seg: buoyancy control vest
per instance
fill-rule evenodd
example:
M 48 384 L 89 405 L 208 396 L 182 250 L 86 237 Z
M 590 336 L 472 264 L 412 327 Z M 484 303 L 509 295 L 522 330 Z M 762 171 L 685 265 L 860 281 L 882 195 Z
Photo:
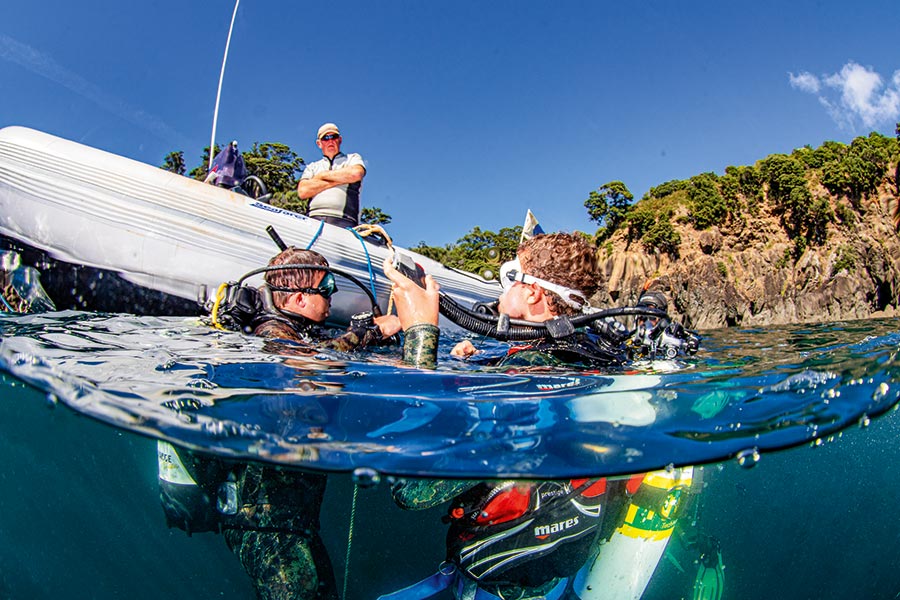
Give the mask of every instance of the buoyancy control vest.
M 230 284 L 222 287 L 220 298 L 216 302 L 211 313 L 213 324 L 221 328 L 252 333 L 261 324 L 267 321 L 275 320 L 283 323 L 301 335 L 306 335 L 312 329 L 312 323 L 300 318 L 289 318 L 275 308 L 270 291 L 265 285 L 260 288 L 243 285 Z
M 454 499 L 448 512 L 447 559 L 457 565 L 462 573 L 481 584 L 534 587 L 542 585 L 555 578 L 572 576 L 585 562 L 602 531 L 609 484 L 603 479 L 534 482 L 522 481 L 482 482 Z
M 616 346 L 607 339 L 587 330 L 578 330 L 570 336 L 559 339 L 548 338 L 526 345 L 512 347 L 502 363 L 511 365 L 520 364 L 557 364 L 581 368 L 604 368 L 623 365 L 628 359 L 625 346 L 620 345 Z

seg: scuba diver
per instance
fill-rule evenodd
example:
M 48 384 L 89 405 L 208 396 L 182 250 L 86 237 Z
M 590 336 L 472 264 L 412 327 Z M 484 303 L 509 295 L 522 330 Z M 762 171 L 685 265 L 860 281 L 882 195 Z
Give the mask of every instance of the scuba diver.
M 245 330 L 259 337 L 288 340 L 341 351 L 348 351 L 386 342 L 401 330 L 399 319 L 392 315 L 374 315 L 377 308 L 373 301 L 372 314 L 362 313 L 353 316 L 347 331 L 336 337 L 329 337 L 322 325 L 329 316 L 331 296 L 338 291 L 333 270 L 323 256 L 315 251 L 286 247 L 279 254 L 272 258 L 264 270 L 265 285 L 258 290 L 246 286 L 234 285 L 226 288 L 233 296 L 213 310 L 214 323 L 225 323 L 228 328 Z
M 628 337 L 629 354 L 632 360 L 647 359 L 671 359 L 681 354 L 694 354 L 699 346 L 699 336 L 694 332 L 687 330 L 679 323 L 673 322 L 666 316 L 640 315 L 636 317 L 636 328 Z M 636 306 L 656 309 L 665 313 L 668 308 L 668 303 L 664 294 L 658 291 L 645 291 L 641 295 Z
M 236 554 L 256 587 L 258 598 L 266 600 L 331 600 L 337 598 L 333 569 L 319 533 L 319 514 L 326 486 L 326 475 L 215 458 L 158 442 L 160 497 L 168 524 L 189 532 L 220 531 L 230 549 Z M 251 273 L 265 272 L 265 284 L 261 289 L 239 285 L 224 285 L 221 291 L 228 297 L 219 299 L 212 321 L 268 338 L 296 342 L 315 351 L 324 348 L 347 351 L 385 342 L 400 330 L 399 318 L 392 316 L 357 315 L 345 333 L 330 338 L 321 326 L 329 314 L 331 297 L 337 290 L 334 275 L 325 258 L 317 252 L 288 247 L 271 259 L 267 267 Z
M 448 502 L 446 558 L 435 576 L 383 597 L 379 600 L 408 600 L 429 598 L 449 588 L 457 599 L 480 600 L 542 598 L 549 600 L 575 597 L 585 599 L 640 597 L 659 559 L 677 520 L 680 498 L 691 485 L 691 466 L 686 468 L 635 476 L 629 480 L 581 479 L 562 481 L 497 481 L 406 479 L 394 483 L 391 490 L 395 502 L 403 509 L 426 509 Z M 394 299 L 404 336 L 403 356 L 406 363 L 425 368 L 434 368 L 439 337 L 438 313 L 476 333 L 523 343 L 490 360 L 490 364 L 505 368 L 549 365 L 592 369 L 620 367 L 635 353 L 625 343 L 635 335 L 612 318 L 628 314 L 663 319 L 666 313 L 655 305 L 593 312 L 587 303 L 600 281 L 595 248 L 580 236 L 559 233 L 533 236 L 518 247 L 516 259 L 500 267 L 503 292 L 495 306 L 496 316 L 466 311 L 439 293 L 439 285 L 428 275 L 422 287 L 397 270 L 389 259 L 384 262 L 385 273 L 393 283 Z M 598 556 L 606 561 L 610 548 L 618 548 L 617 562 L 647 563 L 641 574 L 629 573 L 629 584 L 602 578 L 594 563 Z M 679 340 L 679 352 L 696 352 L 700 337 L 692 333 Z M 478 352 L 470 341 L 462 341 L 451 352 L 456 357 L 472 357 Z M 644 335 L 654 343 L 654 352 L 663 347 L 657 337 Z M 613 536 L 619 534 L 626 541 L 615 547 Z M 645 550 L 652 546 L 653 554 L 647 559 Z

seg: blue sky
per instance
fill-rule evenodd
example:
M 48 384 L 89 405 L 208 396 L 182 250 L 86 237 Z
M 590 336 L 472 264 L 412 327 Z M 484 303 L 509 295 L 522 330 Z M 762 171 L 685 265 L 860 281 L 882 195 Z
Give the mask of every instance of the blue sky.
M 853 3 L 842 1 L 671 2 L 387 1 L 316 3 L 282 0 L 241 0 L 224 80 L 216 141 L 236 139 L 244 150 L 255 141 L 284 142 L 309 162 L 320 157 L 313 141 L 317 127 L 327 120 L 341 125 L 345 151 L 361 152 L 368 164 L 362 205 L 380 207 L 394 218 L 388 230 L 401 245 L 452 243 L 476 225 L 493 230 L 522 223 L 527 208 L 534 210 L 546 230 L 594 230 L 582 203 L 591 190 L 611 180 L 623 180 L 637 198 L 658 183 L 753 162 L 769 154 L 829 140 L 848 141 L 874 130 L 891 136 L 900 117 L 900 47 L 897 42 L 897 0 Z M 181 149 L 192 167 L 209 141 L 222 55 L 234 5 L 233 0 L 67 1 L 7 2 L 0 25 L 0 126 L 25 125 L 158 166 L 169 151 Z

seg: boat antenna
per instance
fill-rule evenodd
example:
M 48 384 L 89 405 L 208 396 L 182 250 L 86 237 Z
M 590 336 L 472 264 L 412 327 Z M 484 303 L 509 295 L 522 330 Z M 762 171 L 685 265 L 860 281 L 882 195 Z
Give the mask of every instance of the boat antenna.
M 229 50 L 232 33 L 240 0 L 236 0 L 226 42 L 224 54 L 219 79 L 214 111 L 210 145 L 208 171 L 211 170 L 214 158 L 215 139 L 220 99 L 224 76 L 225 68 Z
M 270 237 L 276 244 L 280 251 L 284 251 L 288 248 L 287 244 L 286 244 L 277 232 L 272 225 L 266 226 L 266 231 Z

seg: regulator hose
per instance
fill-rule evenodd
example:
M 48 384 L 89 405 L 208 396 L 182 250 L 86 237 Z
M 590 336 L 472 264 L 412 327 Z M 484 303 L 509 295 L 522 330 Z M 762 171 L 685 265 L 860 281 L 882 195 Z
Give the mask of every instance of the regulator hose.
M 603 309 L 587 314 L 570 317 L 563 316 L 547 321 L 538 323 L 517 319 L 511 319 L 506 315 L 487 314 L 486 306 L 490 311 L 491 305 L 479 304 L 477 310 L 471 310 L 464 307 L 447 295 L 440 293 L 439 308 L 441 314 L 456 325 L 474 333 L 491 337 L 503 341 L 524 341 L 545 338 L 561 338 L 572 334 L 576 329 L 598 320 L 623 316 L 641 316 L 670 319 L 666 312 L 650 307 L 626 307 Z

